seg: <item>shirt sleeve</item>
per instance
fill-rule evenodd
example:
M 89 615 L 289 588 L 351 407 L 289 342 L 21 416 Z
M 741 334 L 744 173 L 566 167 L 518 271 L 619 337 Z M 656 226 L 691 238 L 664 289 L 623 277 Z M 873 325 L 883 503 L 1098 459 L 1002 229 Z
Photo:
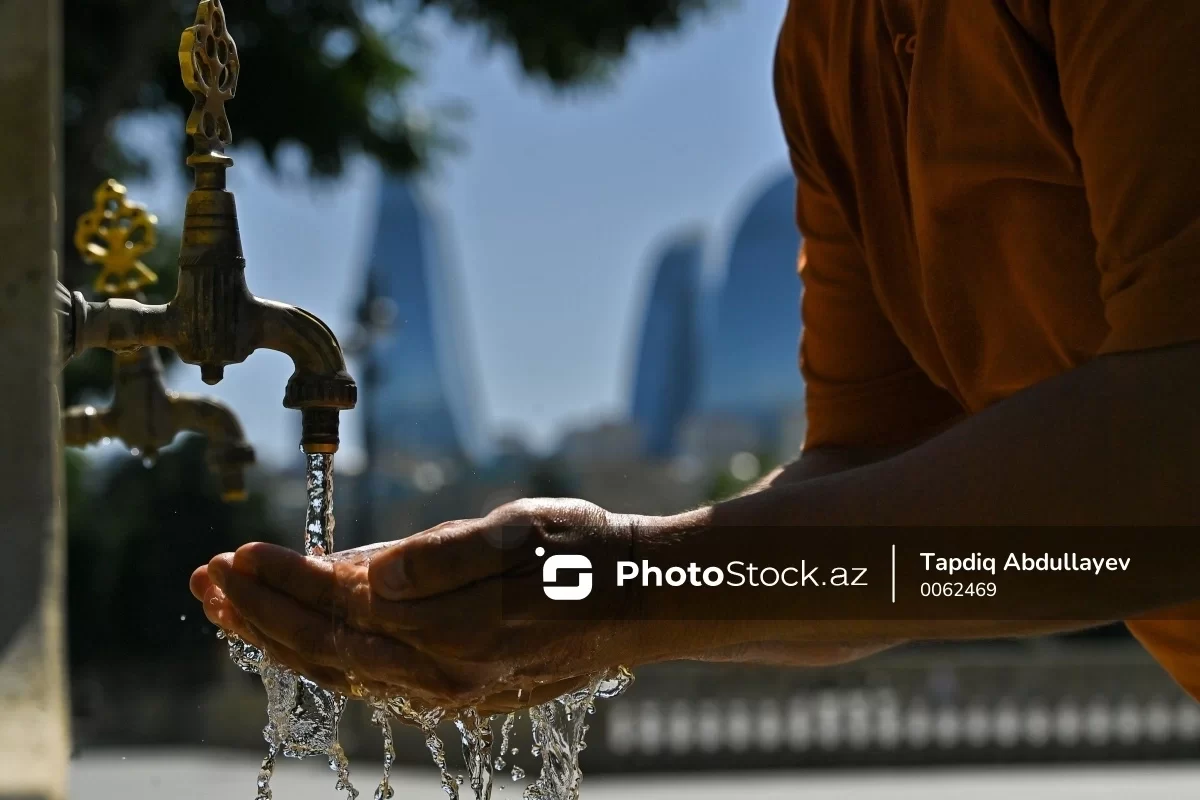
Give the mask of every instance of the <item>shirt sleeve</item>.
M 1200 37 L 1200 2 L 1162 2 L 1158 0 L 1088 0 L 1084 2 L 1049 2 L 1048 12 L 1063 104 L 1071 125 L 1085 185 L 1096 242 L 1101 294 L 1110 331 L 1100 351 L 1114 353 L 1200 340 L 1200 104 L 1200 60 L 1196 50 Z
M 799 265 L 803 286 L 800 367 L 805 380 L 807 423 L 805 449 L 827 446 L 886 446 L 904 444 L 962 412 L 949 394 L 935 385 L 917 365 L 880 307 L 858 242 L 820 170 L 808 154 L 800 111 L 804 95 L 789 49 L 786 21 L 776 54 L 775 83 L 777 101 L 797 183 L 796 215 L 803 242 Z

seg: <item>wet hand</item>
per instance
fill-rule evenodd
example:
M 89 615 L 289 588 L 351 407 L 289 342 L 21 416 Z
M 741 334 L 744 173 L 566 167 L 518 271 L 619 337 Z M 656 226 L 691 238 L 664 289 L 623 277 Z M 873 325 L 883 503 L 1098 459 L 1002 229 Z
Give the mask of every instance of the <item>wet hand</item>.
M 639 624 L 626 596 L 606 596 L 599 586 L 585 615 L 577 604 L 550 602 L 543 592 L 541 547 L 609 559 L 626 557 L 639 527 L 655 525 L 655 518 L 615 516 L 592 504 L 570 500 L 528 500 L 503 506 L 482 519 L 448 522 L 399 542 L 342 552 L 328 558 L 307 558 L 286 548 L 256 543 L 218 557 L 193 575 L 192 588 L 212 622 L 265 649 L 271 657 L 329 687 L 349 694 L 400 695 L 448 708 L 475 704 L 497 712 L 541 702 L 580 685 L 584 676 L 622 664 L 631 665 L 681 655 L 689 649 L 683 638 L 688 627 Z

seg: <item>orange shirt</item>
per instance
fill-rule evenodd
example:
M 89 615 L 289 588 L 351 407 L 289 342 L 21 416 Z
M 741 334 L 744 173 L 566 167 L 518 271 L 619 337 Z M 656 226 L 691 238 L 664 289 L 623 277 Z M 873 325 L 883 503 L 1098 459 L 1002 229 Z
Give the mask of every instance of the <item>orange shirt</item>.
M 798 186 L 797 219 L 804 237 L 802 370 L 807 382 L 808 446 L 901 444 L 963 413 L 971 413 L 1101 354 L 1200 340 L 1200 2 L 1187 0 L 792 0 L 781 32 L 776 62 L 776 94 Z M 1135 635 L 1192 695 L 1200 698 L 1200 612 L 1190 610 L 1177 619 L 1129 623 Z

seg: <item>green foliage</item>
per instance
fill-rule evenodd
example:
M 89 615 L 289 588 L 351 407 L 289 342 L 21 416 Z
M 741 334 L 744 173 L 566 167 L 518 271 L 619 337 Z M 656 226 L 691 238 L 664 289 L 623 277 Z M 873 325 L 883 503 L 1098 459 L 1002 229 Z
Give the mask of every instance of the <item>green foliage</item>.
M 706 9 L 719 0 L 312 0 L 259 0 L 227 3 L 229 29 L 237 41 L 243 74 L 230 112 L 235 144 L 257 144 L 272 164 L 282 143 L 294 141 L 306 150 L 314 174 L 337 175 L 349 155 L 360 152 L 376 158 L 387 170 L 402 173 L 417 169 L 453 140 L 442 119 L 428 122 L 408 114 L 408 93 L 418 78 L 418 57 L 423 47 L 413 23 L 416 10 L 437 6 L 461 23 L 480 27 L 490 42 L 513 48 L 527 73 L 558 87 L 601 77 L 625 53 L 634 34 L 675 30 L 689 13 Z M 176 50 L 182 30 L 194 20 L 196 0 L 64 0 L 64 139 L 67 226 L 87 207 L 91 191 L 104 177 L 126 177 L 146 170 L 146 154 L 130 143 L 113 141 L 114 121 L 131 112 L 175 112 L 181 124 L 193 101 L 181 82 Z M 70 257 L 65 267 L 69 285 L 78 284 L 79 261 Z
M 314 175 L 337 175 L 352 154 L 366 153 L 391 172 L 404 173 L 419 169 L 457 141 L 445 111 L 430 119 L 409 113 L 409 93 L 419 78 L 419 57 L 425 48 L 414 23 L 419 9 L 440 8 L 459 23 L 480 28 L 489 42 L 512 49 L 528 75 L 557 87 L 603 78 L 626 52 L 635 34 L 676 31 L 687 16 L 730 0 L 330 0 L 232 0 L 226 3 L 229 28 L 237 43 L 243 73 L 230 112 L 235 146 L 256 145 L 272 165 L 285 142 L 302 146 Z M 147 154 L 138 143 L 114 139 L 115 123 L 129 113 L 172 114 L 179 122 L 180 169 L 187 142 L 181 128 L 194 100 L 181 81 L 177 50 L 182 30 L 194 21 L 197 0 L 64 0 L 64 241 L 70 242 L 75 221 L 91 204 L 92 192 L 103 179 L 139 176 L 148 172 Z M 64 254 L 62 280 L 72 288 L 85 288 L 90 271 L 69 247 Z M 87 362 L 93 375 L 105 374 L 103 356 Z M 175 254 L 164 242 L 158 252 Z
M 516 53 L 525 73 L 560 87 L 607 77 L 616 63 L 626 54 L 635 35 L 644 32 L 655 33 L 677 30 L 689 16 L 725 4 L 722 0 L 570 0 L 422 0 L 422 6 L 439 6 L 445 8 L 457 22 L 481 26 L 490 42 L 511 47 Z
M 414 56 L 422 49 L 413 27 L 412 0 L 268 0 L 228 4 L 229 27 L 237 42 L 244 72 L 233 116 L 235 140 L 260 144 L 269 160 L 283 141 L 297 141 L 311 153 L 313 170 L 327 175 L 339 172 L 348 151 L 363 150 L 394 171 L 406 171 L 420 166 L 438 139 L 431 130 L 404 115 L 405 93 L 418 75 Z M 193 102 L 181 83 L 176 51 L 180 33 L 194 19 L 196 0 L 65 0 L 65 117 L 67 141 L 87 145 L 85 156 L 127 168 L 143 163 L 138 153 L 107 143 L 111 120 L 129 111 L 176 108 L 185 115 Z M 514 49 L 526 73 L 559 86 L 596 78 L 625 54 L 635 33 L 675 31 L 689 14 L 709 9 L 721 0 L 420 0 L 420 8 L 441 7 L 460 23 L 482 27 L 489 41 Z
M 742 480 L 736 477 L 728 470 L 723 471 L 715 477 L 706 495 L 706 502 L 720 502 L 734 497 L 747 489 L 779 466 L 778 461 L 772 455 L 765 453 L 756 454 L 759 464 L 759 474 L 748 480 Z
M 714 478 L 711 486 L 706 494 L 706 502 L 720 502 L 731 499 L 751 484 L 737 479 L 727 470 L 720 473 Z

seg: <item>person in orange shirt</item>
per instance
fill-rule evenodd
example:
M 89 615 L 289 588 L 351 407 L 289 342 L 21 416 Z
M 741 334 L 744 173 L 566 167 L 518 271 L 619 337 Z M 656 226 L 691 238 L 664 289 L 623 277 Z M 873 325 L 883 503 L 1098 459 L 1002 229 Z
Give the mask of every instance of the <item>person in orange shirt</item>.
M 1077 593 L 1046 582 L 1036 596 L 998 596 L 1013 621 L 819 619 L 829 593 L 791 592 L 768 620 L 731 619 L 729 592 L 693 592 L 613 606 L 607 619 L 539 619 L 537 614 L 480 615 L 499 596 L 533 598 L 542 587 L 534 545 L 567 543 L 593 552 L 658 553 L 678 563 L 723 563 L 732 556 L 768 564 L 805 551 L 796 526 L 959 525 L 1196 525 L 1200 518 L 1200 191 L 1200 4 L 1189 0 L 792 0 L 778 43 L 775 78 L 778 104 L 797 184 L 796 215 L 804 242 L 801 365 L 807 388 L 808 435 L 801 457 L 740 498 L 668 518 L 615 515 L 581 501 L 529 500 L 327 562 L 257 543 L 218 557 L 193 575 L 192 588 L 213 621 L 260 644 L 282 661 L 333 687 L 347 688 L 346 672 L 370 690 L 415 695 L 448 705 L 482 701 L 495 708 L 534 701 L 602 668 L 682 657 L 805 665 L 838 663 L 905 641 L 1042 634 L 1120 618 L 1190 693 L 1200 694 L 1200 585 L 1187 558 L 1162 560 L 1155 578 L 1125 592 Z M 524 569 L 498 556 L 496 531 L 522 525 L 527 534 L 512 546 Z M 706 604 L 724 620 L 700 625 Z

